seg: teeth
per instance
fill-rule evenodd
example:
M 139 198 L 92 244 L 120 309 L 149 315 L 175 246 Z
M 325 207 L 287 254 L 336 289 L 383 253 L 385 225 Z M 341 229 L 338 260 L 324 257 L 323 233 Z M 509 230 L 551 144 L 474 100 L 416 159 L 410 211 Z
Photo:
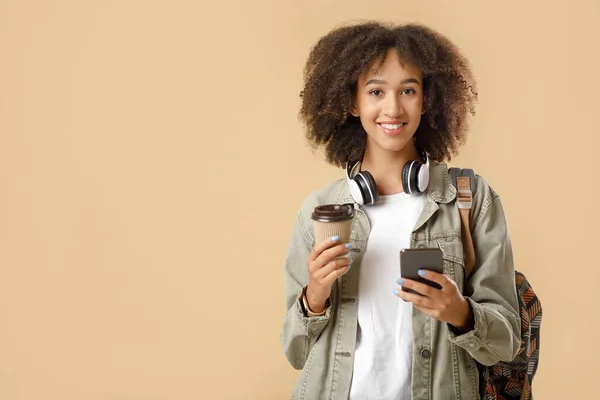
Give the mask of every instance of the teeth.
M 399 124 L 381 124 L 381 126 L 388 130 L 393 130 L 401 128 L 406 123 L 401 123 Z

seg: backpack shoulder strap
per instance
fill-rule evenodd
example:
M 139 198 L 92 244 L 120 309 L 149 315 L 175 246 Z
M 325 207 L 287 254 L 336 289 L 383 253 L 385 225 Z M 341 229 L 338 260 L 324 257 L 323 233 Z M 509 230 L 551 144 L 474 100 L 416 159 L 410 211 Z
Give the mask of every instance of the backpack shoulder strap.
M 461 232 L 465 261 L 465 281 L 469 278 L 473 270 L 476 261 L 474 247 L 471 232 L 471 212 L 473 197 L 476 190 L 476 183 L 474 169 L 468 169 L 450 168 L 449 173 L 452 183 L 457 189 L 457 203 L 459 210 L 461 221 Z
M 476 177 L 474 169 L 464 169 L 453 167 L 448 169 L 448 172 L 454 187 L 457 188 L 457 177 L 464 177 L 469 178 L 470 187 L 473 197 L 476 192 Z

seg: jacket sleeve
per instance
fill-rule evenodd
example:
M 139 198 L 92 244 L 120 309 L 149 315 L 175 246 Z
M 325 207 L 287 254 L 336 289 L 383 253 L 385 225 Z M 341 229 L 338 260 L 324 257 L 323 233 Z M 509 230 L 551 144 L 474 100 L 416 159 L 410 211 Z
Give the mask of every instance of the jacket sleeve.
M 308 274 L 307 259 L 312 247 L 312 239 L 305 226 L 301 209 L 297 215 L 293 228 L 286 255 L 284 267 L 285 289 L 286 308 L 287 312 L 285 316 L 281 333 L 281 340 L 286 357 L 294 369 L 302 369 L 314 344 L 331 318 L 331 305 L 328 305 L 324 316 L 306 317 L 303 309 L 302 300 L 303 289 L 308 284 Z
M 464 287 L 464 294 L 472 307 L 474 318 L 474 329 L 458 336 L 451 326 L 447 325 L 450 341 L 468 351 L 475 360 L 484 365 L 493 365 L 500 361 L 512 361 L 516 355 L 520 346 L 520 316 L 516 290 L 512 249 L 505 215 L 499 196 L 485 184 L 485 196 L 473 224 L 472 233 L 476 256 L 476 263 L 474 271 Z

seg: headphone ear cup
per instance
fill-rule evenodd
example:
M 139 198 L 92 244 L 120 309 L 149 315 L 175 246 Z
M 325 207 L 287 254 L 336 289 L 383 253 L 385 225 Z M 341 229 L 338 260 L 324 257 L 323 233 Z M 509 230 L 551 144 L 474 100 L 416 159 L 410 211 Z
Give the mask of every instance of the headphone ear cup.
M 408 161 L 404 166 L 402 170 L 402 181 L 403 189 L 405 193 L 412 194 L 419 193 L 423 191 L 423 182 L 420 182 L 419 178 L 421 174 L 421 170 L 424 168 L 424 164 L 418 161 L 414 160 L 412 161 Z
M 403 167 L 402 172 L 402 181 L 403 191 L 408 194 L 412 194 L 410 178 L 412 164 L 416 161 L 407 161 Z
M 429 166 L 430 165 L 427 164 L 420 166 L 419 171 L 417 178 L 418 188 L 419 192 L 423 192 L 427 189 L 429 182 Z
M 378 194 L 375 181 L 372 175 L 367 171 L 362 171 L 353 178 L 359 186 L 361 190 L 364 200 L 364 204 L 369 205 L 375 204 L 378 199 Z
M 349 188 L 351 195 L 355 202 L 361 205 L 365 204 L 364 203 L 364 198 L 361 190 L 358 183 L 353 179 L 351 178 L 347 178 L 347 180 Z

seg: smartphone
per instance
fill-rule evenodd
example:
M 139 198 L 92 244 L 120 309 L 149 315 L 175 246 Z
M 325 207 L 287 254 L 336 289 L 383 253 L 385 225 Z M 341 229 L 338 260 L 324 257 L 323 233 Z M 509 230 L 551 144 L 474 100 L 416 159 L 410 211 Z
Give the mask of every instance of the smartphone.
M 409 248 L 400 250 L 400 277 L 410 279 L 416 281 L 421 282 L 437 289 L 441 289 L 441 286 L 436 283 L 426 279 L 418 275 L 418 270 L 423 269 L 432 271 L 443 274 L 443 253 L 441 249 L 437 248 Z M 402 290 L 407 292 L 419 294 L 416 291 L 402 287 Z

